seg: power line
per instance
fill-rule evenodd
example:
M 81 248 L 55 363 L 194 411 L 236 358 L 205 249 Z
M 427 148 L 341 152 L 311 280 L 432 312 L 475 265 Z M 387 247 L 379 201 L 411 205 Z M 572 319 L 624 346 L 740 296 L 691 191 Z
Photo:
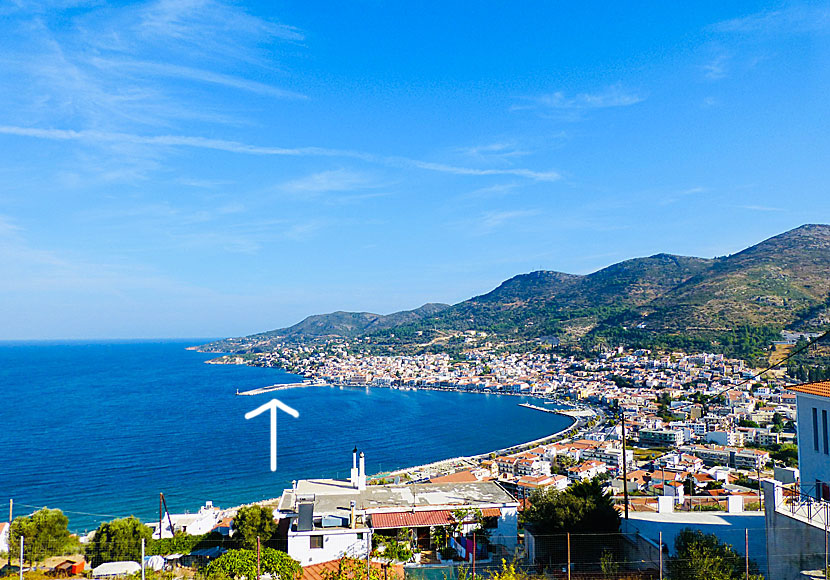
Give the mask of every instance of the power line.
M 714 397 L 719 397 L 724 394 L 757 379 L 767 372 L 774 369 L 807 349 L 814 344 L 819 342 L 830 335 L 830 331 L 825 331 L 822 335 L 815 338 L 814 340 L 808 341 L 806 345 L 794 350 L 784 358 L 778 362 L 768 367 L 756 374 L 736 384 L 726 388 L 717 393 Z M 695 404 L 693 401 L 674 408 L 679 409 Z

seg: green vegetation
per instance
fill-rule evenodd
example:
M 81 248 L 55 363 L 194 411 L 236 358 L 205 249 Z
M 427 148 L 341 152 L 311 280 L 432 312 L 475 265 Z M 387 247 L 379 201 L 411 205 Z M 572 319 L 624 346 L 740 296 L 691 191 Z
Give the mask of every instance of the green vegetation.
M 154 539 L 150 540 L 147 550 L 147 554 L 152 555 L 166 555 L 176 553 L 187 554 L 195 550 L 208 548 L 221 545 L 226 542 L 225 538 L 218 532 L 213 532 L 200 535 L 190 535 L 178 531 L 172 538 Z
M 397 574 L 393 570 L 383 569 L 379 566 L 373 566 L 369 569 L 367 574 L 367 565 L 365 560 L 354 558 L 344 557 L 339 560 L 338 569 L 331 571 L 324 571 L 322 573 L 324 580 L 398 580 Z M 287 580 L 285 577 L 279 580 Z
M 524 522 L 532 524 L 536 533 L 551 534 L 568 532 L 575 533 L 598 533 L 619 531 L 620 523 L 620 514 L 614 507 L 611 496 L 603 491 L 600 483 L 595 480 L 574 483 L 563 492 L 550 488 L 545 488 L 534 491 L 530 497 L 530 505 L 522 513 Z
M 418 309 L 386 316 L 364 313 L 338 312 L 310 317 L 293 327 L 206 345 L 204 350 L 230 352 L 269 352 L 277 343 L 322 342 L 338 337 L 351 339 L 350 352 L 372 354 L 446 352 L 458 360 L 467 347 L 463 330 L 485 331 L 488 341 L 500 343 L 505 352 L 539 349 L 539 338 L 558 337 L 560 352 L 591 352 L 616 346 L 692 352 L 717 352 L 758 365 L 767 362 L 771 343 L 780 339 L 781 328 L 821 330 L 830 311 L 830 226 L 807 225 L 772 238 L 731 256 L 707 259 L 662 254 L 624 261 L 583 277 L 545 270 L 515 276 L 489 292 L 454 305 L 427 304 Z M 818 358 L 792 360 L 789 373 L 806 381 L 830 377 L 830 347 Z
M 795 354 L 787 363 L 787 374 L 800 382 L 810 382 L 821 381 L 830 379 L 830 348 L 828 339 L 810 344 L 804 337 L 800 337 L 793 347 L 791 352 L 796 352 L 804 348 L 802 352 Z M 827 306 L 830 311 L 830 299 L 828 299 Z
M 92 540 L 86 550 L 86 556 L 91 566 L 95 567 L 105 562 L 130 560 L 135 561 L 140 561 L 141 553 L 141 540 L 150 541 L 152 530 L 143 524 L 137 518 L 131 517 L 118 519 L 103 523 L 98 527 Z
M 604 544 L 597 543 L 584 546 L 576 553 L 572 554 L 574 561 L 585 562 L 600 562 L 602 550 L 609 549 L 619 551 L 617 544 L 621 520 L 619 512 L 615 509 L 611 496 L 603 491 L 601 483 L 597 479 L 575 483 L 564 491 L 547 488 L 535 490 L 529 498 L 530 505 L 522 512 L 522 520 L 535 537 L 546 540 L 538 543 L 537 555 L 539 560 L 554 565 L 564 552 L 565 533 L 578 534 L 609 534 Z
M 260 537 L 261 545 L 273 545 L 278 529 L 278 525 L 274 519 L 272 509 L 258 505 L 241 507 L 234 518 L 234 540 L 240 548 L 252 550 L 257 547 L 257 537 Z
M 675 541 L 676 555 L 670 558 L 667 565 L 670 579 L 675 580 L 744 580 L 746 576 L 746 565 L 744 557 L 739 554 L 729 545 L 722 543 L 715 534 L 705 534 L 698 530 L 684 529 L 678 535 Z M 763 580 L 756 563 L 750 559 L 749 568 L 749 580 Z
M 20 537 L 24 537 L 24 560 L 32 564 L 51 556 L 76 552 L 80 547 L 77 538 L 71 536 L 67 528 L 68 518 L 58 509 L 43 508 L 28 516 L 16 517 L 11 524 L 9 541 L 11 558 L 20 558 Z
M 400 562 L 406 562 L 410 560 L 413 555 L 411 543 L 411 531 L 402 528 L 397 537 L 389 537 L 376 534 L 372 536 L 373 546 L 379 556 Z
M 224 579 L 256 578 L 257 570 L 257 553 L 253 550 L 241 549 L 237 550 L 230 550 L 215 560 L 209 563 L 205 570 L 205 576 L 209 578 Z M 260 574 L 270 574 L 280 580 L 299 580 L 303 574 L 300 564 L 291 558 L 286 553 L 270 548 L 262 548 L 260 552 Z
M 796 444 L 790 444 L 784 443 L 765 446 L 756 445 L 748 442 L 745 447 L 760 449 L 768 451 L 770 455 L 770 459 L 789 467 L 798 467 L 798 448 Z

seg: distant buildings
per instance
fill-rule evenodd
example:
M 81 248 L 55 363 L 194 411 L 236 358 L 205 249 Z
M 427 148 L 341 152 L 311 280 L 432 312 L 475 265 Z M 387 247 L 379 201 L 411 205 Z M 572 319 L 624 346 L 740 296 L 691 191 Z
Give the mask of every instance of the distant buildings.
M 518 501 L 493 481 L 415 484 L 365 485 L 365 474 L 361 465 L 349 480 L 314 479 L 297 481 L 294 487 L 283 492 L 276 513 L 290 556 L 305 566 L 322 563 L 345 556 L 365 558 L 371 545 L 373 535 L 395 537 L 403 529 L 411 530 L 412 539 L 419 548 L 428 549 L 440 541 L 435 535 L 438 528 L 449 530 L 451 544 L 463 556 L 469 548 L 464 535 L 480 524 L 489 529 L 490 542 L 502 546 L 510 553 L 516 547 Z

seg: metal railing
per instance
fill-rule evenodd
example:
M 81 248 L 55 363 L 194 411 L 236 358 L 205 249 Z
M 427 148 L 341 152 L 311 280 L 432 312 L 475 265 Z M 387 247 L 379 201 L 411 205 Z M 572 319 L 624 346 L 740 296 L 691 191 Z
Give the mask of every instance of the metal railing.
M 785 511 L 794 516 L 804 518 L 814 525 L 827 528 L 830 524 L 830 502 L 818 496 L 816 486 L 800 486 L 794 484 L 784 487 L 781 504 L 775 507 L 781 511 Z

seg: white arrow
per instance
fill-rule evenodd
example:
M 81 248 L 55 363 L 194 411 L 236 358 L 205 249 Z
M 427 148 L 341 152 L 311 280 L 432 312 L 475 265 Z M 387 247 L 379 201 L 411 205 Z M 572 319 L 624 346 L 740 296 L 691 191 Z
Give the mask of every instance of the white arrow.
M 271 471 L 276 471 L 277 465 L 277 408 L 296 418 L 299 418 L 299 412 L 276 399 L 272 400 L 245 414 L 245 420 L 250 419 L 259 415 L 267 410 L 271 411 L 270 420 L 271 418 L 271 444 L 270 465 Z

